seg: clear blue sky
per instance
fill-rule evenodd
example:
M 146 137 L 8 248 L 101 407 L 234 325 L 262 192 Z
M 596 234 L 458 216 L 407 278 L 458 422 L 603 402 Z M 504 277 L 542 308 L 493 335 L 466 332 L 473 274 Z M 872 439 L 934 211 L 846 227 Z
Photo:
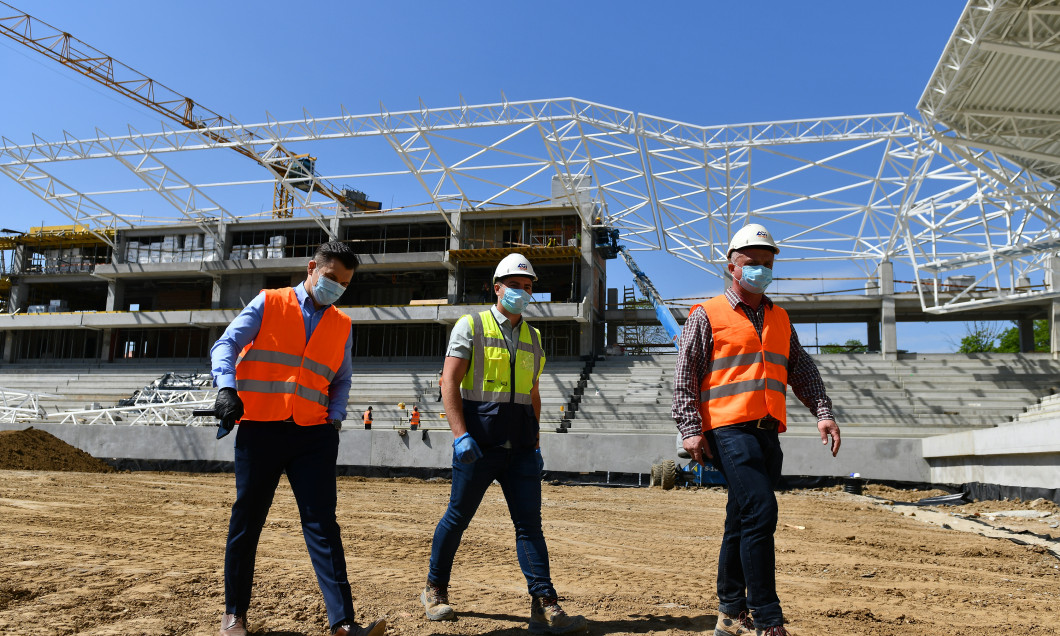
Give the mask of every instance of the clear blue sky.
M 502 91 L 510 101 L 571 96 L 623 109 L 704 125 L 903 111 L 912 112 L 963 9 L 962 0 L 770 2 L 538 2 L 532 3 L 392 1 L 382 2 L 149 2 L 126 0 L 16 0 L 11 3 L 211 108 L 245 123 L 264 122 L 267 112 L 280 119 L 340 114 L 340 104 L 353 114 L 418 108 L 420 99 L 435 107 L 500 101 Z M 159 130 L 159 116 L 8 39 L 0 38 L 0 71 L 5 89 L 0 102 L 0 135 L 17 143 L 30 143 L 33 134 L 52 141 L 64 135 L 122 134 L 130 124 L 141 131 Z M 0 225 L 17 229 L 68 221 L 10 181 L 0 177 Z M 684 281 L 698 272 L 663 253 L 637 256 L 665 297 L 690 296 Z M 947 351 L 964 332 L 956 323 L 944 331 L 900 326 L 900 347 L 918 351 Z M 821 342 L 865 337 L 861 326 L 819 328 Z M 612 287 L 630 283 L 618 262 L 608 269 Z M 799 334 L 812 343 L 815 333 L 811 325 Z

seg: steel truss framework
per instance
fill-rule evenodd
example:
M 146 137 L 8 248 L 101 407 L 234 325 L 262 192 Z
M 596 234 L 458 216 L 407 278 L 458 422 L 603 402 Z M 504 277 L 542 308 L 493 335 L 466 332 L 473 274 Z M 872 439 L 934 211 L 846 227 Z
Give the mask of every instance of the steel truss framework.
M 2 139 L 0 171 L 75 222 L 112 239 L 101 230 L 140 227 L 154 223 L 189 223 L 214 234 L 216 222 L 261 217 L 260 197 L 249 196 L 247 186 L 262 188 L 271 178 L 220 181 L 200 168 L 234 140 L 264 156 L 275 143 L 329 158 L 317 167 L 334 166 L 349 150 L 373 168 L 322 175 L 330 181 L 354 181 L 359 189 L 394 196 L 393 211 L 435 211 L 455 230 L 454 213 L 468 210 L 563 203 L 581 207 L 586 217 L 600 210 L 631 249 L 660 250 L 721 277 L 729 235 L 747 222 L 767 223 L 782 240 L 784 260 L 835 261 L 856 265 L 866 280 L 873 281 L 880 261 L 895 262 L 897 277 L 910 276 L 927 311 L 941 312 L 1055 296 L 1050 258 L 1060 246 L 1055 183 L 988 150 L 953 143 L 934 125 L 902 113 L 722 126 L 698 126 L 568 98 L 351 115 L 181 130 L 44 141 L 21 145 Z M 311 218 L 330 233 L 332 217 L 351 215 L 328 199 L 291 186 L 300 216 Z M 81 177 L 79 167 L 104 163 L 136 178 L 130 186 L 101 190 L 98 170 Z M 155 203 L 145 209 L 144 197 L 150 195 Z

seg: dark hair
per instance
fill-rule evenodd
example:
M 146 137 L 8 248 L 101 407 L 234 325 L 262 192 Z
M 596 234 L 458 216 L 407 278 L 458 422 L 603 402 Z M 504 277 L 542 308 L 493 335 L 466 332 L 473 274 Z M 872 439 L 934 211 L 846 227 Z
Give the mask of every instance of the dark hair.
M 329 241 L 319 246 L 314 253 L 313 260 L 322 265 L 330 262 L 333 260 L 338 260 L 347 268 L 353 270 L 359 265 L 359 261 L 349 244 L 339 241 Z

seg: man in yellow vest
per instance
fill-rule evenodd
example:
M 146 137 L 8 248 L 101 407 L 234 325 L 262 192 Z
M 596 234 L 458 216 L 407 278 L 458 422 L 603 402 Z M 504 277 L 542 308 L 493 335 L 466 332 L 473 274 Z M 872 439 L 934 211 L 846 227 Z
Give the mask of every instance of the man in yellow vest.
M 213 382 L 219 387 L 214 414 L 229 428 L 239 420 L 234 452 L 236 487 L 225 554 L 225 609 L 220 636 L 246 636 L 257 544 L 281 474 L 286 473 L 299 508 L 303 532 L 324 600 L 332 633 L 341 636 L 383 636 L 387 624 L 381 620 L 364 627 L 356 623 L 339 526 L 336 519 L 337 489 L 335 472 L 341 423 L 345 419 L 352 372 L 350 318 L 332 306 L 351 281 L 359 260 L 347 244 L 335 241 L 321 245 L 307 265 L 307 279 L 293 288 L 263 290 L 237 316 L 211 350 Z
M 780 479 L 783 455 L 778 434 L 786 429 L 785 392 L 789 384 L 797 398 L 817 417 L 821 439 L 835 457 L 840 447 L 840 433 L 820 375 L 813 360 L 803 350 L 786 312 L 764 295 L 779 248 L 766 228 L 750 223 L 733 234 L 727 253 L 733 284 L 724 294 L 693 307 L 683 329 L 675 374 L 672 413 L 684 442 L 683 446 L 697 462 L 710 461 L 723 474 L 729 491 L 717 575 L 719 614 L 714 636 L 794 636 L 786 627 L 775 583 L 774 534 L 779 513 L 773 489 Z
M 493 277 L 496 304 L 484 312 L 463 316 L 453 328 L 443 367 L 441 389 L 446 415 L 454 437 L 450 502 L 434 533 L 427 582 L 420 596 L 429 620 L 454 620 L 456 611 L 449 605 L 448 588 L 454 558 L 462 537 L 492 481 L 500 484 L 516 529 L 517 556 L 531 596 L 529 628 L 533 633 L 563 634 L 586 629 L 585 617 L 567 615 L 560 606 L 550 576 L 547 549 L 542 531 L 541 508 L 541 482 L 543 462 L 539 446 L 539 421 L 541 406 L 538 382 L 545 360 L 539 331 L 522 319 L 522 313 L 532 299 L 533 283 L 538 279 L 530 262 L 518 252 L 507 256 L 498 264 Z

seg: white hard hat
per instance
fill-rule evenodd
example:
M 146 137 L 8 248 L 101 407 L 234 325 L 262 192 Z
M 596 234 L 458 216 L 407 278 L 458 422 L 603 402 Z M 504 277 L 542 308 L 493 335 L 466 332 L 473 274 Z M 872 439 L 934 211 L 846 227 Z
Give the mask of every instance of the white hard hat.
M 779 248 L 769 232 L 765 227 L 759 224 L 751 223 L 739 229 L 733 236 L 730 242 L 727 253 L 727 258 L 730 258 L 733 251 L 751 247 L 758 247 L 771 250 L 775 254 L 779 253 Z
M 501 278 L 514 275 L 527 276 L 536 282 L 537 278 L 532 266 L 526 257 L 518 253 L 512 253 L 500 261 L 495 271 L 493 279 L 494 282 Z

